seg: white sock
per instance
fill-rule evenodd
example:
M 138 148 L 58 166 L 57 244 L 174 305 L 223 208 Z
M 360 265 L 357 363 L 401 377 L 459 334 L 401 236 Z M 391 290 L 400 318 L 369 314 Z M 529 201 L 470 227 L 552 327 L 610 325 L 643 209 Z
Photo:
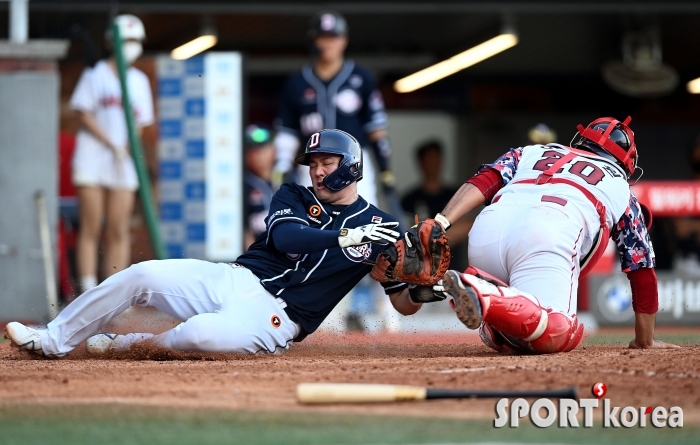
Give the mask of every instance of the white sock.
M 80 278 L 80 283 L 82 292 L 85 292 L 90 289 L 98 285 L 97 278 L 94 276 L 84 276 Z
M 151 338 L 154 337 L 154 334 L 148 333 L 129 333 L 131 334 L 119 335 L 117 336 L 112 344 L 112 349 L 118 351 L 127 351 L 133 344 L 142 342 Z

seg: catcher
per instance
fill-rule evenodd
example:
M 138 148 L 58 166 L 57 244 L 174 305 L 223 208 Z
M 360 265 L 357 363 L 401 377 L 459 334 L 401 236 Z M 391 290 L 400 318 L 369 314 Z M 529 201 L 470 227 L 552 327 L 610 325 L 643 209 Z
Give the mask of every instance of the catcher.
M 597 262 L 612 236 L 618 250 L 622 269 L 630 281 L 635 319 L 635 338 L 629 343 L 629 348 L 679 348 L 654 339 L 655 315 L 658 309 L 658 294 L 653 247 L 647 231 L 652 221 L 651 213 L 638 202 L 628 183 L 637 168 L 638 155 L 629 117 L 622 122 L 606 117 L 595 120 L 585 128 L 580 124 L 570 147 L 558 144 L 534 145 L 512 149 L 493 163 L 484 166 L 460 188 L 436 219 L 446 229 L 454 221 L 483 203 L 487 204 L 474 223 L 469 236 L 469 268 L 463 273 L 448 271 L 443 280 L 431 289 L 436 294 L 449 297 L 459 319 L 470 329 L 478 329 L 484 343 L 495 350 L 543 353 L 567 352 L 575 348 L 583 338 L 583 326 L 576 318 L 578 280 Z

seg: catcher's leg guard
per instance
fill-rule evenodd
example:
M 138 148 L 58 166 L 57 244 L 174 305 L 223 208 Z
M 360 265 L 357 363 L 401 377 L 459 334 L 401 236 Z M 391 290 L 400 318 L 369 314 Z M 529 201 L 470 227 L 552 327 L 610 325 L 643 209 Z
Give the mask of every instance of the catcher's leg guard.
M 513 338 L 519 344 L 525 344 L 534 352 L 544 353 L 568 351 L 574 348 L 581 340 L 583 333 L 583 326 L 579 325 L 576 318 L 541 307 L 538 300 L 532 295 L 507 286 L 497 286 L 489 282 L 470 274 L 460 274 L 455 271 L 448 271 L 443 280 L 446 292 L 452 297 L 452 304 L 460 320 L 471 329 L 476 329 L 482 322 L 489 325 L 482 334 L 491 334 L 484 342 L 491 347 L 499 346 L 495 340 L 494 329 L 508 338 Z
M 549 311 L 548 316 L 548 326 L 544 333 L 538 338 L 530 342 L 529 345 L 533 352 L 544 353 L 567 352 L 572 350 L 579 344 L 583 337 L 584 330 L 584 326 L 578 323 L 576 315 L 571 316 L 555 311 Z

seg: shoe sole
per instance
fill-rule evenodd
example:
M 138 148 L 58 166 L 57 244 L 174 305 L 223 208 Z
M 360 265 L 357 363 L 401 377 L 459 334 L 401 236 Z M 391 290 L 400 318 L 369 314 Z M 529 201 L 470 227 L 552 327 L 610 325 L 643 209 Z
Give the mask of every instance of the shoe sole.
M 470 329 L 474 330 L 480 326 L 482 319 L 479 300 L 477 294 L 470 288 L 463 285 L 459 272 L 449 270 L 444 276 L 443 281 L 446 293 L 450 295 L 454 302 L 454 310 L 456 311 L 458 319 Z

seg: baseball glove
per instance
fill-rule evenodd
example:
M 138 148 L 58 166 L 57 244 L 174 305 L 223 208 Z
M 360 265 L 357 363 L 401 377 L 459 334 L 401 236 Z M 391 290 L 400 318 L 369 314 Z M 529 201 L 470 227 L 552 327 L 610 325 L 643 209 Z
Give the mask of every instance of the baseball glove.
M 441 225 L 433 219 L 428 219 L 422 222 L 418 222 L 405 233 L 403 238 L 378 255 L 377 261 L 371 272 L 371 277 L 380 282 L 400 282 L 421 285 L 432 285 L 438 282 L 448 269 L 451 257 L 447 237 Z

